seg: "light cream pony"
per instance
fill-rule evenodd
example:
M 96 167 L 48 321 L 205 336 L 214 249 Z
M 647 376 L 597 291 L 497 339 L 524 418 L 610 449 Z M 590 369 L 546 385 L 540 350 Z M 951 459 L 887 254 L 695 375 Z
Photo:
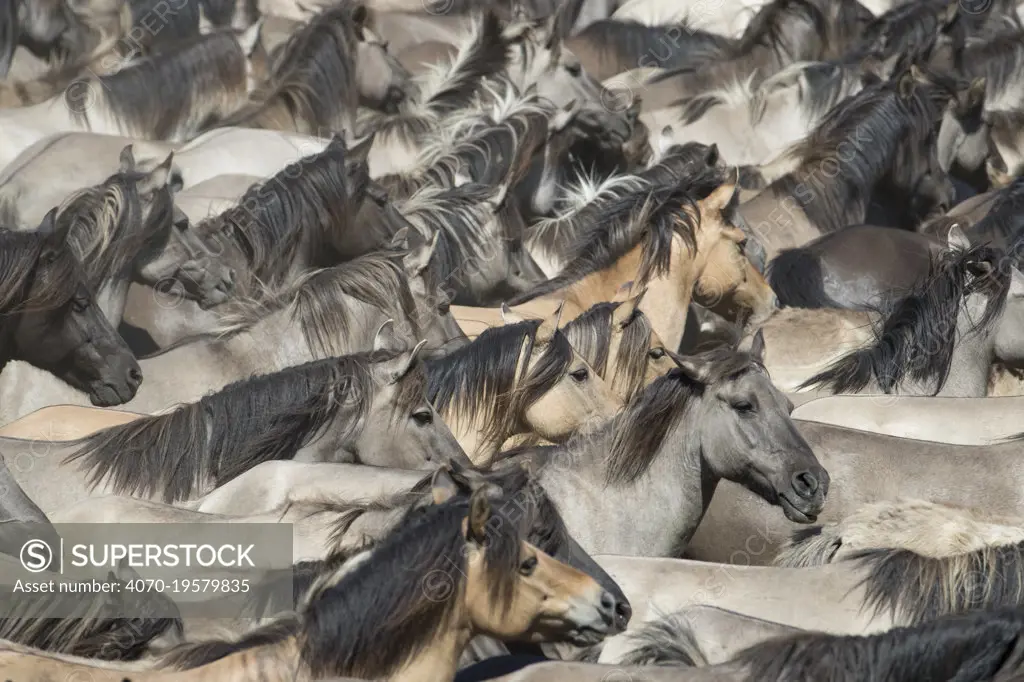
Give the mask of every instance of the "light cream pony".
M 749 292 L 748 300 L 756 302 L 755 317 L 762 317 L 776 308 L 775 295 L 741 252 L 745 234 L 722 217 L 737 190 L 735 185 L 723 184 L 704 199 L 683 206 L 659 207 L 657 216 L 652 215 L 655 207 L 648 205 L 630 224 L 614 225 L 619 234 L 605 236 L 597 231 L 580 250 L 591 255 L 588 262 L 579 261 L 577 272 L 557 277 L 533 292 L 510 302 L 512 310 L 523 316 L 548 317 L 564 300 L 563 316 L 570 320 L 597 303 L 638 296 L 645 288 L 647 292 L 640 307 L 648 317 L 654 330 L 669 349 L 678 349 L 685 328 L 686 315 L 695 287 L 709 296 L 740 296 L 741 288 Z M 474 322 L 495 326 L 502 322 L 500 309 L 452 307 L 452 312 L 459 324 Z M 691 234 L 696 248 L 687 246 L 686 231 Z

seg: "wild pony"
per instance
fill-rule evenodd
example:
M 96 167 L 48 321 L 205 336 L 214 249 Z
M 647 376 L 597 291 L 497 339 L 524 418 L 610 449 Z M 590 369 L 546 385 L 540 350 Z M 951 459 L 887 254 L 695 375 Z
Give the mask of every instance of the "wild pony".
M 0 229 L 0 258 L 3 262 L 3 285 L 0 289 L 0 370 L 13 360 L 20 360 L 49 373 L 78 390 L 88 393 L 93 405 L 110 406 L 127 402 L 134 396 L 142 380 L 142 373 L 133 355 L 103 315 L 86 283 L 85 274 L 66 243 L 66 235 L 55 228 L 52 213 L 37 230 L 30 232 L 12 232 Z
M 561 511 L 571 532 L 588 551 L 647 556 L 669 556 L 684 546 L 700 522 L 714 487 L 722 478 L 741 482 L 770 504 L 781 506 L 787 518 L 799 523 L 809 523 L 822 510 L 830 479 L 788 417 L 789 402 L 772 386 L 757 355 L 724 349 L 677 359 L 680 365 L 639 392 L 625 410 L 595 433 L 577 436 L 562 446 L 514 451 L 505 456 L 534 463 L 538 481 Z M 643 506 L 627 505 L 622 501 L 639 495 L 649 502 Z
M 991 364 L 998 357 L 1012 363 L 1020 354 L 1019 344 L 1024 290 L 1024 276 L 1005 259 L 1002 251 L 985 246 L 971 247 L 957 227 L 950 230 L 949 247 L 937 259 L 930 275 L 908 292 L 883 300 L 873 313 L 826 309 L 783 309 L 761 327 L 766 340 L 768 366 L 778 386 L 794 392 L 817 386 L 831 393 L 895 393 L 950 396 L 986 396 Z
M 186 141 L 211 122 L 222 118 L 243 104 L 248 96 L 249 56 L 257 38 L 257 32 L 251 29 L 240 36 L 231 31 L 220 31 L 185 41 L 166 52 L 142 59 L 112 74 L 77 81 L 61 94 L 37 105 L 0 111 L 0 117 L 6 136 L 0 166 L 5 165 L 36 142 L 53 133 L 80 130 L 154 140 Z M 162 84 L 159 94 L 150 86 L 154 83 Z
M 551 441 L 563 441 L 582 427 L 611 418 L 623 405 L 596 372 L 571 347 L 564 333 L 558 329 L 559 318 L 557 314 L 542 321 L 534 320 L 488 329 L 467 345 L 428 363 L 428 398 L 452 429 L 466 453 L 476 464 L 488 461 L 508 438 L 517 434 L 532 433 Z
M 848 225 L 864 223 L 871 200 L 900 206 L 902 222 L 915 224 L 935 212 L 941 213 L 952 204 L 953 186 L 938 165 L 933 130 L 947 101 L 956 93 L 945 80 L 912 67 L 895 79 L 868 87 L 832 109 L 810 135 L 776 160 L 770 170 L 771 184 L 757 196 L 739 206 L 738 213 L 762 243 L 771 259 L 782 249 L 799 246 L 824 233 L 836 231 Z
M 230 272 L 203 258 L 204 252 L 198 239 L 189 228 L 188 222 L 175 211 L 173 196 L 180 183 L 172 167 L 173 153 L 148 173 L 138 169 L 130 144 L 121 151 L 121 168 L 101 184 L 75 192 L 54 210 L 57 229 L 66 234 L 69 244 L 85 270 L 87 279 L 109 321 L 116 326 L 121 322 L 129 286 L 132 281 L 153 286 L 166 284 L 170 277 L 178 274 L 192 283 L 183 293 L 203 305 L 224 300 L 231 285 Z
M 255 299 L 268 298 L 286 288 L 302 273 L 312 268 L 337 265 L 345 256 L 349 258 L 386 246 L 387 240 L 370 242 L 350 225 L 362 199 L 352 181 L 358 179 L 359 168 L 346 166 L 344 142 L 337 137 L 324 149 L 289 165 L 269 179 L 250 187 L 232 207 L 195 225 L 195 230 L 213 256 L 233 273 L 233 290 L 239 298 Z M 144 297 L 142 307 L 138 298 L 130 298 L 125 319 L 150 332 L 153 338 L 176 340 L 188 335 L 209 331 L 217 325 L 218 315 L 213 311 L 203 311 L 194 305 L 154 306 L 151 297 Z M 177 273 L 174 280 L 187 289 L 191 285 L 192 273 Z
M 688 308 L 694 288 L 722 297 L 742 288 L 750 290 L 756 318 L 775 309 L 775 295 L 759 275 L 751 281 L 748 261 L 741 251 L 746 235 L 730 221 L 738 198 L 736 185 L 718 185 L 717 173 L 707 173 L 689 186 L 668 185 L 651 188 L 644 186 L 609 205 L 603 217 L 607 222 L 606 229 L 586 231 L 568 252 L 569 265 L 557 277 L 508 302 L 513 307 L 523 304 L 522 314 L 544 315 L 565 300 L 565 314 L 573 318 L 594 304 L 615 299 L 627 283 L 626 296 L 636 296 L 644 287 L 649 291 L 640 307 L 648 316 L 655 331 L 669 348 L 678 349 L 685 326 L 685 316 L 679 313 Z M 717 261 L 713 276 L 708 270 L 714 248 L 721 243 L 727 256 Z
M 393 108 L 404 99 L 408 74 L 398 61 L 387 52 L 387 46 L 375 38 L 366 25 L 368 9 L 360 3 L 348 0 L 322 10 L 290 36 L 277 55 L 273 55 L 268 79 L 253 95 L 253 102 L 225 119 L 226 125 L 284 130 L 329 137 L 335 133 L 354 133 L 356 109 L 361 105 L 377 108 Z
M 185 402 L 192 402 L 233 382 L 315 360 L 361 352 L 373 347 L 379 338 L 393 349 L 408 348 L 425 339 L 431 353 L 444 352 L 465 342 L 449 311 L 442 291 L 425 278 L 432 245 L 422 245 L 414 250 L 392 249 L 368 254 L 339 266 L 309 272 L 285 290 L 261 300 L 240 299 L 219 308 L 208 333 L 184 338 L 138 361 L 148 379 L 126 409 L 151 415 Z M 4 400 L 0 402 L 0 421 L 20 418 L 46 406 L 83 404 L 83 400 L 63 385 L 40 374 L 32 368 L 16 365 L 0 379 Z M 64 409 L 61 430 L 80 424 L 89 433 L 97 420 L 92 413 L 81 414 Z M 47 439 L 60 440 L 56 431 L 48 431 Z
M 463 458 L 462 450 L 427 400 L 425 371 L 417 357 L 418 349 L 403 352 L 378 351 L 316 361 L 235 383 L 218 392 L 159 416 L 148 416 L 100 431 L 80 441 L 48 445 L 46 457 L 36 459 L 24 452 L 27 442 L 6 438 L 0 447 L 16 478 L 48 513 L 86 498 L 111 493 L 174 501 L 194 499 L 260 463 L 275 460 L 347 462 L 432 468 L 431 459 Z M 173 459 L 175 467 L 164 466 Z
M 584 573 L 555 560 L 525 540 L 527 530 L 520 520 L 498 506 L 504 501 L 498 488 L 479 489 L 467 500 L 439 489 L 436 504 L 411 510 L 403 522 L 367 552 L 315 578 L 294 615 L 282 617 L 234 642 L 215 641 L 183 645 L 158 661 L 156 670 L 147 671 L 44 653 L 11 644 L 0 649 L 0 664 L 13 675 L 19 667 L 31 678 L 41 667 L 52 674 L 77 672 L 120 679 L 127 674 L 138 680 L 162 677 L 175 670 L 180 677 L 241 674 L 293 681 L 344 675 L 398 679 L 450 679 L 455 673 L 459 656 L 473 634 L 487 634 L 503 640 L 565 640 L 591 645 L 614 631 L 615 598 Z M 432 579 L 445 576 L 441 589 Z
M 654 331 L 647 317 L 639 308 L 644 292 L 625 302 L 598 303 L 565 325 L 562 330 L 573 349 L 609 384 L 613 393 L 626 404 L 642 389 L 676 366 L 675 360 Z

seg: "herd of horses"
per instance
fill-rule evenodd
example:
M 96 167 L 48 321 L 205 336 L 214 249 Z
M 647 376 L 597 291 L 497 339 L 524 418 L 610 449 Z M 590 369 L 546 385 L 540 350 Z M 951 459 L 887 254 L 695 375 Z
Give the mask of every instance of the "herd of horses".
M 523 0 L 0 0 L 0 565 L 16 564 L 27 523 L 290 523 L 293 536 L 289 603 L 268 596 L 281 575 L 267 572 L 235 618 L 128 617 L 123 594 L 79 595 L 74 616 L 54 617 L 57 594 L 24 596 L 0 618 L 0 681 L 336 680 L 562 682 L 663 681 L 1024 680 L 1024 321 L 1024 4 L 1013 0 Z M 147 593 L 151 615 L 174 605 L 167 594 Z

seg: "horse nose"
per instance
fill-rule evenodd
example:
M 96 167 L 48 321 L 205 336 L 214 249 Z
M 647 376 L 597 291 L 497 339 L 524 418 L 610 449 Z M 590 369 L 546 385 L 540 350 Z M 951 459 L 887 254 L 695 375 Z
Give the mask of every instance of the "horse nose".
M 406 95 L 403 89 L 395 85 L 392 85 L 387 88 L 386 99 L 389 105 L 396 107 L 404 101 Z
M 792 480 L 792 486 L 794 490 L 801 498 L 810 499 L 816 494 L 819 488 L 819 483 L 818 479 L 812 471 L 802 471 L 793 475 Z
M 631 615 L 631 607 L 626 603 L 621 602 L 611 593 L 606 590 L 602 592 L 599 611 L 602 618 L 605 623 L 612 626 L 618 631 L 623 630 L 628 622 Z
M 614 624 L 621 630 L 625 630 L 631 620 L 632 612 L 631 605 L 625 601 L 618 601 L 614 607 L 615 619 Z

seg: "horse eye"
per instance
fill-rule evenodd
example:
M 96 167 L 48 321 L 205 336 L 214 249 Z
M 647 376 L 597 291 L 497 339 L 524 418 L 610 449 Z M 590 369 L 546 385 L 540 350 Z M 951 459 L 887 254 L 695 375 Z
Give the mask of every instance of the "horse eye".
M 570 64 L 566 64 L 565 67 L 567 71 L 571 76 L 575 77 L 579 77 L 582 73 L 582 69 L 581 64 L 577 63 L 572 63 Z
M 535 570 L 538 563 L 536 556 L 531 556 L 522 562 L 519 568 L 520 573 L 525 576 L 531 575 Z
M 586 368 L 581 368 L 570 373 L 571 378 L 578 383 L 581 383 L 587 380 L 589 373 Z
M 748 413 L 753 411 L 754 409 L 753 405 L 748 401 L 738 401 L 732 404 L 733 409 L 741 413 Z
M 427 410 L 423 410 L 415 413 L 412 416 L 413 420 L 420 426 L 425 426 L 431 424 L 433 420 L 433 416 L 431 412 Z
M 648 354 L 651 359 L 657 360 L 662 358 L 666 355 L 664 349 L 660 348 L 651 348 Z
M 80 313 L 85 311 L 89 306 L 90 302 L 87 297 L 75 297 L 72 301 L 72 308 L 75 312 Z

